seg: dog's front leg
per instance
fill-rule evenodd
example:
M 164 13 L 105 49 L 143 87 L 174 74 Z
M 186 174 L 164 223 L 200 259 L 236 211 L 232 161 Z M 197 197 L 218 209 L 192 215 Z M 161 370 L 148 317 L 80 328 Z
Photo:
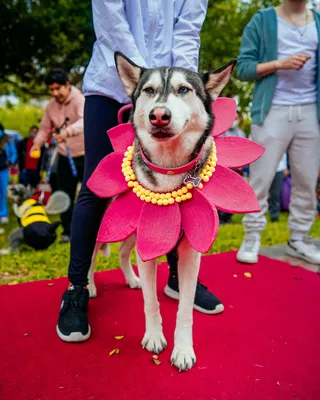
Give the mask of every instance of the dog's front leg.
M 135 235 L 131 236 L 122 242 L 119 249 L 120 265 L 123 272 L 125 276 L 126 282 L 131 289 L 141 289 L 141 285 L 139 277 L 137 277 L 132 267 L 130 259 L 131 252 L 135 246 L 136 240 Z
M 94 271 L 97 255 L 101 247 L 101 243 L 99 243 L 97 242 L 95 246 L 94 251 L 91 262 L 90 268 L 88 272 L 88 283 L 87 287 L 89 291 L 89 296 L 90 298 L 94 298 L 97 297 L 97 290 L 95 285 L 94 276 Z
M 166 340 L 163 334 L 162 323 L 162 319 L 160 313 L 159 303 L 157 298 L 156 285 L 156 272 L 157 264 L 156 260 L 145 262 L 142 261 L 136 250 L 137 262 L 143 295 L 144 301 L 144 308 L 146 323 L 146 330 L 142 342 L 142 346 L 151 352 L 159 353 L 167 346 Z
M 179 259 L 178 264 L 179 294 L 179 305 L 176 324 L 173 352 L 171 358 L 171 362 L 181 371 L 189 370 L 194 365 L 196 358 L 193 348 L 193 338 L 192 334 L 193 316 L 193 307 L 195 295 L 198 274 L 199 270 L 201 254 L 194 250 L 189 243 L 186 238 L 184 238 L 178 248 Z

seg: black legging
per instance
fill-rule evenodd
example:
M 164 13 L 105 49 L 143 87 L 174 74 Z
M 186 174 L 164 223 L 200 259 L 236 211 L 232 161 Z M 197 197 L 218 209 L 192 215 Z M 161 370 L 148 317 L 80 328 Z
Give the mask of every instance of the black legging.
M 71 284 L 85 286 L 88 282 L 87 277 L 99 227 L 107 204 L 107 200 L 99 198 L 88 189 L 86 185 L 87 181 L 101 160 L 108 154 L 113 151 L 111 143 L 106 132 L 110 129 L 118 124 L 117 118 L 117 114 L 122 105 L 110 98 L 99 96 L 88 96 L 85 101 L 84 116 L 85 158 L 85 164 L 84 175 L 81 189 L 74 208 L 72 220 L 71 233 L 71 252 L 68 276 Z M 170 265 L 171 274 L 175 275 L 177 270 L 177 257 L 168 260 Z

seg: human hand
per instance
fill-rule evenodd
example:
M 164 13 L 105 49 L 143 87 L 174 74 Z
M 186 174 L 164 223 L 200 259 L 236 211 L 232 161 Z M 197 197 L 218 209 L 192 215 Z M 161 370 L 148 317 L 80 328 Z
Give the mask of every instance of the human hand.
M 67 131 L 66 129 L 62 129 L 60 133 L 58 134 L 53 134 L 53 137 L 57 143 L 60 143 L 66 141 L 66 140 L 69 136 Z
M 39 158 L 41 154 L 41 149 L 39 145 L 37 144 L 33 144 L 30 150 L 29 154 L 31 158 Z
M 289 174 L 289 170 L 287 169 L 286 168 L 283 172 L 283 177 L 286 178 Z
M 276 65 L 278 70 L 289 70 L 291 69 L 300 70 L 304 65 L 311 57 L 311 56 L 305 54 L 299 53 L 288 58 L 276 61 Z

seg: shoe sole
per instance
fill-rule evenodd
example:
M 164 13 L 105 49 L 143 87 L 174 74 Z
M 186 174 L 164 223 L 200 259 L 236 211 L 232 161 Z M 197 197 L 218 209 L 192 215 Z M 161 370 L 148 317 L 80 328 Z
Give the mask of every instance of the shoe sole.
M 308 257 L 298 252 L 289 246 L 287 246 L 286 250 L 286 254 L 289 256 L 296 258 L 301 259 L 305 261 L 310 264 L 314 264 L 318 265 L 320 264 L 319 260 L 318 263 L 316 260 L 308 258 Z
M 218 304 L 214 310 L 207 310 L 195 304 L 194 303 L 193 307 L 195 310 L 205 314 L 211 315 L 218 314 L 222 313 L 224 311 L 224 307 L 223 304 Z M 170 288 L 167 284 L 163 292 L 167 295 L 167 296 L 175 300 L 179 300 L 179 293 L 178 293 Z
M 83 342 L 89 339 L 89 338 L 91 334 L 91 329 L 89 324 L 88 334 L 84 335 L 80 332 L 73 332 L 69 335 L 67 336 L 61 333 L 57 324 L 56 328 L 57 336 L 58 334 L 59 338 L 65 342 L 71 343 L 74 342 L 74 343 Z
M 248 264 L 257 264 L 258 262 L 258 257 L 254 260 L 250 260 L 242 258 L 237 255 L 236 258 L 237 261 L 241 263 Z

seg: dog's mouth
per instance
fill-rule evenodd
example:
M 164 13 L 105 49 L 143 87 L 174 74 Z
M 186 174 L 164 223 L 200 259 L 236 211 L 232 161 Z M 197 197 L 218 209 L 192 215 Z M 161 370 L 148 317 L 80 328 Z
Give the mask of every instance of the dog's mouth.
M 161 129 L 153 129 L 151 132 L 151 137 L 159 141 L 164 141 L 169 139 L 173 137 L 174 135 L 170 129 L 163 128 Z

